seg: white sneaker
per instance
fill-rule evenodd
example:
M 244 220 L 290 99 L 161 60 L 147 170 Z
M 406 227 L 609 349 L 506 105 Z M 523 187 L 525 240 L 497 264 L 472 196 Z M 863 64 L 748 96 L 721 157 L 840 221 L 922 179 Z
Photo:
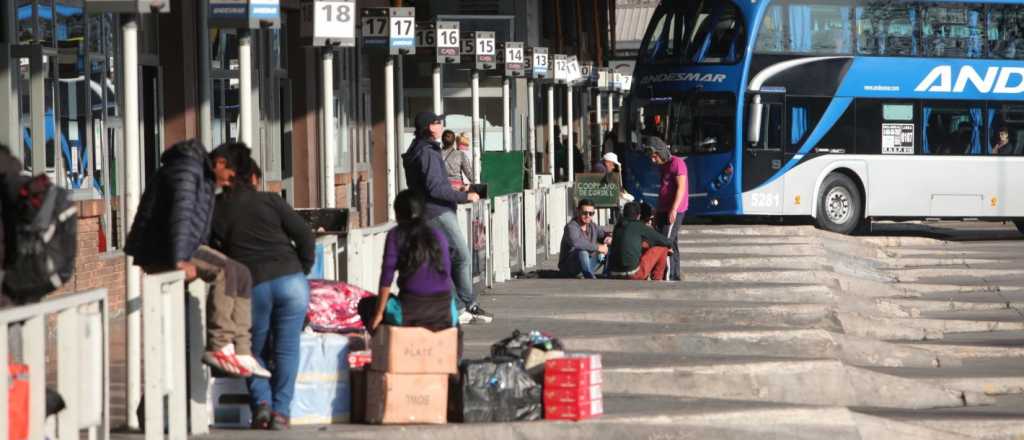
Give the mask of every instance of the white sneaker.
M 472 323 L 474 319 L 474 315 L 473 315 L 466 310 L 464 309 L 459 312 L 458 320 L 459 318 L 459 323 L 463 325 Z
M 268 378 L 272 377 L 272 373 L 268 370 L 262 367 L 254 357 L 250 355 L 235 355 L 240 364 L 251 372 L 253 376 Z

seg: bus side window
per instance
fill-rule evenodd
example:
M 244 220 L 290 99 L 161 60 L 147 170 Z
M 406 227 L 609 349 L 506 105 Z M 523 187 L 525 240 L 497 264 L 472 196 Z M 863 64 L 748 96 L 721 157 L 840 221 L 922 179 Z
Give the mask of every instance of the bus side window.
M 1003 156 L 1019 156 L 1024 155 L 1024 107 L 1012 106 L 1003 104 L 997 107 L 989 106 L 988 116 L 989 134 L 988 154 Z
M 783 107 L 781 103 L 765 103 L 763 112 L 761 142 L 755 146 L 759 149 L 772 150 L 781 149 L 784 141 L 783 133 L 784 124 L 783 117 Z

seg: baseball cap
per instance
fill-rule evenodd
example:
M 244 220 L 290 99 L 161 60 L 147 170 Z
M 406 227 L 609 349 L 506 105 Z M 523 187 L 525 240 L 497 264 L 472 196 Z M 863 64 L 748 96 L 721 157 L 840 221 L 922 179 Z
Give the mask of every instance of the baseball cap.
M 417 132 L 420 132 L 426 129 L 433 123 L 436 121 L 442 123 L 444 122 L 444 115 L 439 115 L 429 111 L 428 111 L 418 113 L 415 119 L 415 127 Z

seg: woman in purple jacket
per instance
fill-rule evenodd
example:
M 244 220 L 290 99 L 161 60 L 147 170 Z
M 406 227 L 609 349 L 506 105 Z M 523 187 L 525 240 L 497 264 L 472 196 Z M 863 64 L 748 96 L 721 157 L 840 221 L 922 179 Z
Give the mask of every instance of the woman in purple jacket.
M 389 231 L 387 235 L 375 311 L 369 327 L 373 331 L 381 324 L 425 327 L 434 331 L 456 326 L 457 313 L 452 297 L 451 267 L 448 242 L 442 232 L 429 226 L 423 218 L 424 201 L 410 190 L 400 191 L 395 200 L 395 208 L 398 225 Z M 396 270 L 398 274 L 397 284 L 400 295 L 396 297 L 390 294 Z

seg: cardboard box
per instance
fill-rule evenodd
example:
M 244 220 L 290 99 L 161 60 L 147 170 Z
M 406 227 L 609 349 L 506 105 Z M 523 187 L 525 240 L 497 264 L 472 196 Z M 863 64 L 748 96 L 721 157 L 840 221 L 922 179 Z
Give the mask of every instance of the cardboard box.
M 584 388 L 603 383 L 602 380 L 601 370 L 593 370 L 586 372 L 564 373 L 557 373 L 546 371 L 545 376 L 544 385 L 545 389 L 554 388 Z
M 578 403 L 602 399 L 602 389 L 600 383 L 589 387 L 577 388 L 548 388 L 544 390 L 544 405 Z
M 374 335 L 371 341 L 372 361 L 370 367 L 373 371 L 409 374 L 453 374 L 457 372 L 458 329 L 451 328 L 436 332 L 417 327 L 382 326 Z
M 445 374 L 402 374 L 371 371 L 367 373 L 366 408 L 365 418 L 368 423 L 381 424 L 443 424 L 447 422 L 449 376 Z
M 601 356 L 598 354 L 568 354 L 563 357 L 545 360 L 545 371 L 550 371 L 554 373 L 572 373 L 596 370 L 601 370 Z
M 545 420 L 582 420 L 592 418 L 603 414 L 603 400 L 594 400 L 585 402 L 565 404 L 555 404 L 551 405 L 545 404 Z

